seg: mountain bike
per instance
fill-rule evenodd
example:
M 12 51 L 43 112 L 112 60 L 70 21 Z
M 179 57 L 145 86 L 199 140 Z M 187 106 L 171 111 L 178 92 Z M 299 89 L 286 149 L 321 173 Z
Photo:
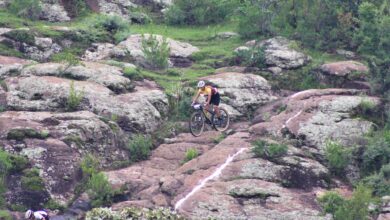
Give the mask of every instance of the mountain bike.
M 212 126 L 215 130 L 219 131 L 223 131 L 227 130 L 228 127 L 230 122 L 230 118 L 228 112 L 223 108 L 219 108 L 220 112 L 220 119 L 217 117 L 213 107 L 208 108 L 213 110 L 206 110 L 202 104 L 195 104 L 191 107 L 196 111 L 191 114 L 191 115 L 189 123 L 189 126 L 191 134 L 196 137 L 200 136 L 204 130 L 205 124 L 208 124 Z

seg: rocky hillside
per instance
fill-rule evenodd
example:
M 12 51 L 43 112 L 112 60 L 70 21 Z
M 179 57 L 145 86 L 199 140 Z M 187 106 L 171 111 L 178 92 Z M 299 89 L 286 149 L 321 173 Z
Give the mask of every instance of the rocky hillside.
M 307 45 L 304 38 L 293 35 L 257 32 L 253 36 L 240 29 L 236 32 L 234 20 L 229 20 L 227 11 L 234 3 L 202 0 L 188 8 L 186 1 L 134 0 L 130 1 L 82 0 L 62 1 L 30 0 L 0 1 L 0 173 L 3 180 L 0 184 L 0 219 L 22 219 L 26 209 L 46 209 L 54 220 L 76 219 L 300 219 L 368 219 L 383 220 L 390 219 L 389 179 L 390 145 L 387 117 L 388 102 L 382 93 L 376 91 L 382 63 L 375 65 L 358 50 L 325 50 Z M 190 104 L 198 79 L 218 88 L 221 98 L 221 106 L 228 111 L 232 122 L 227 132 L 217 132 L 209 125 L 199 138 L 189 134 L 187 122 L 191 113 Z M 199 9 L 220 14 L 202 17 L 191 10 Z M 248 17 L 240 14 L 238 20 Z

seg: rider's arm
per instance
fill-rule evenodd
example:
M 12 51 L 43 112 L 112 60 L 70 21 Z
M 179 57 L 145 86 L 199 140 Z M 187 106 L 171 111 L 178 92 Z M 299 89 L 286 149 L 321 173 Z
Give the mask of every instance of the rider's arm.
M 196 102 L 200 94 L 200 91 L 197 91 L 196 95 L 194 96 L 192 101 L 194 102 L 192 103 Z

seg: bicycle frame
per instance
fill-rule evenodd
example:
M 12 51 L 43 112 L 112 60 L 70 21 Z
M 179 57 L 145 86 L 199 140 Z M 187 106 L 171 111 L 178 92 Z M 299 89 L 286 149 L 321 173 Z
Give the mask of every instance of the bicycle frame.
M 214 124 L 212 118 L 213 120 L 213 118 L 215 114 L 214 110 L 213 112 L 213 105 L 211 108 L 212 110 L 211 110 L 204 108 L 204 106 L 200 104 L 197 104 L 193 106 L 194 109 L 198 111 L 201 111 L 203 115 L 208 122 L 213 125 Z M 211 118 L 208 118 L 206 113 L 204 112 L 206 111 L 211 114 Z

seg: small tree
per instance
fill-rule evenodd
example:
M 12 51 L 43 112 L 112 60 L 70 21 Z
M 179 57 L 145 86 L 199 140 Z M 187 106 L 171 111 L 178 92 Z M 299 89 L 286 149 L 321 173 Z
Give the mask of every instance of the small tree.
M 165 37 L 161 40 L 157 39 L 157 37 L 153 35 L 146 37 L 143 34 L 142 39 L 142 52 L 144 53 L 147 64 L 153 69 L 166 69 L 168 66 L 168 59 L 170 51 L 170 49 L 167 41 Z
M 84 92 L 77 92 L 74 87 L 74 81 L 71 81 L 70 87 L 69 94 L 67 101 L 67 109 L 70 111 L 76 111 L 79 106 L 84 96 Z

